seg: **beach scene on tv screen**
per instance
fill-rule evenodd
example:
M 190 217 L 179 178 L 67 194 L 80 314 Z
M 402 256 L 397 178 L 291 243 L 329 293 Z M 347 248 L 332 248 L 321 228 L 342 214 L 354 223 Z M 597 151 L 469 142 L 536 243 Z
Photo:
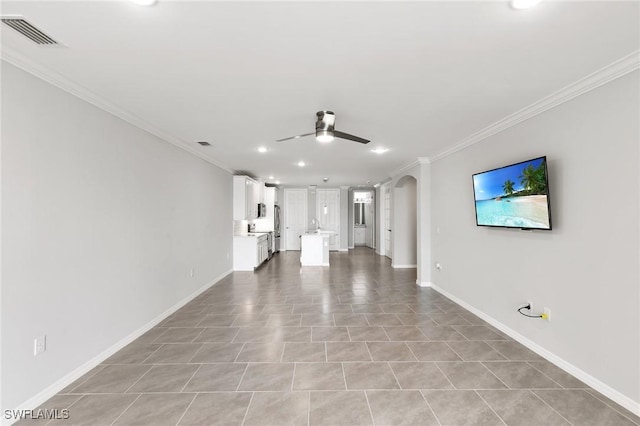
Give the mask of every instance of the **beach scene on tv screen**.
M 477 221 L 478 225 L 499 226 L 527 228 L 550 229 L 550 224 L 548 206 L 548 195 L 545 158 L 540 158 L 491 171 L 473 175 Z

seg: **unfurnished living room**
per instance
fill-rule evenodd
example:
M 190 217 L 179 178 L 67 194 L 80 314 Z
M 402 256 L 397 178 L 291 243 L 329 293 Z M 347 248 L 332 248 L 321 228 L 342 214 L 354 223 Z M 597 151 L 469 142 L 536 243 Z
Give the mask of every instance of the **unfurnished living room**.
M 1 101 L 0 292 L 0 425 L 376 425 L 640 426 L 640 1 L 513 0 L 509 1 L 3 1 L 0 6 Z

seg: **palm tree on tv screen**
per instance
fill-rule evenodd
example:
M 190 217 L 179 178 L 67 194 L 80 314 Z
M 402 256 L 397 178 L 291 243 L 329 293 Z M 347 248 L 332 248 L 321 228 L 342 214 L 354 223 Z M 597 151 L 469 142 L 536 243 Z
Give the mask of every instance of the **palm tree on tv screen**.
M 529 164 L 522 172 L 520 176 L 521 183 L 528 194 L 535 195 L 537 194 L 542 195 L 546 194 L 546 186 L 545 165 L 544 161 L 535 169 L 532 164 Z
M 515 183 L 510 180 L 507 180 L 503 185 L 503 189 L 505 193 L 505 194 L 509 195 L 513 194 L 514 190 L 514 187 Z
M 529 164 L 525 169 L 524 168 L 520 177 L 521 183 L 526 190 L 531 190 L 533 191 L 536 185 L 536 169 L 534 169 L 533 165 Z

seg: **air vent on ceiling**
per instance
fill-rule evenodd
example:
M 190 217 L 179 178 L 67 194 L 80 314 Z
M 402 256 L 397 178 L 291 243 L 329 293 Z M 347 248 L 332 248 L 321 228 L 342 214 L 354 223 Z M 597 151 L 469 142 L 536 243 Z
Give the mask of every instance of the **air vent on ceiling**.
M 197 143 L 203 146 L 210 146 L 211 144 L 209 142 L 203 141 L 198 141 Z
M 49 36 L 31 24 L 23 18 L 19 17 L 2 17 L 1 20 L 10 27 L 17 31 L 37 44 L 42 45 L 59 45 L 59 43 Z

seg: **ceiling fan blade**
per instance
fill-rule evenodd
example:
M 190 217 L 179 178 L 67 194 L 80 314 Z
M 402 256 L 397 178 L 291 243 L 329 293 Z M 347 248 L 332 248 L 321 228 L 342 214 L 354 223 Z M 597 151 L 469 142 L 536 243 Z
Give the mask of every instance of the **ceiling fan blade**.
M 311 133 L 303 134 L 285 138 L 277 140 L 275 141 L 277 142 L 281 142 L 296 139 L 303 137 L 309 136 L 311 135 L 315 135 L 315 131 Z
M 340 138 L 349 140 L 357 142 L 364 144 L 367 144 L 371 141 L 357 136 L 334 130 L 334 136 Z

